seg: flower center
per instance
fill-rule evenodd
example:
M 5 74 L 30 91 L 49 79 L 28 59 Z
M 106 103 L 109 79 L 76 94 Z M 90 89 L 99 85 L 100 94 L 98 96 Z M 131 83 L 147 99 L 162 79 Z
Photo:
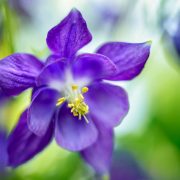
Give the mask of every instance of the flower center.
M 89 122 L 85 115 L 89 112 L 89 108 L 87 104 L 84 102 L 84 98 L 83 94 L 89 91 L 87 87 L 83 87 L 80 91 L 79 88 L 77 85 L 71 85 L 71 88 L 67 88 L 66 91 L 65 96 L 58 99 L 56 105 L 56 106 L 60 106 L 63 102 L 67 101 L 68 103 L 68 108 L 70 108 L 73 115 L 73 116 L 78 117 L 78 118 L 80 121 L 83 116 L 85 120 L 88 124 Z

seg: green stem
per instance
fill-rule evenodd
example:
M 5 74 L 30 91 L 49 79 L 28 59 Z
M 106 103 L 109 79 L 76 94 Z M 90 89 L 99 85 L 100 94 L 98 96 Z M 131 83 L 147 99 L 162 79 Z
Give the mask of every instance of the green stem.
M 13 53 L 14 51 L 14 47 L 13 34 L 13 30 L 11 25 L 12 25 L 11 19 L 11 15 L 10 10 L 8 6 L 8 1 L 4 1 L 2 5 L 3 13 L 4 11 L 3 26 L 3 34 L 5 38 L 5 42 L 8 46 L 9 53 Z

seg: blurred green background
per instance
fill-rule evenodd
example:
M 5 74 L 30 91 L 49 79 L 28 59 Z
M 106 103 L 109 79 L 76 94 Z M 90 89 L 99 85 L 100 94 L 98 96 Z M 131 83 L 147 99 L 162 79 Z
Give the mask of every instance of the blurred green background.
M 110 174 L 111 179 L 124 180 L 180 180 L 180 1 L 176 0 L 110 0 L 14 0 L 0 0 L 0 59 L 15 52 L 22 52 L 33 53 L 44 61 L 49 53 L 46 43 L 46 35 L 49 29 L 61 21 L 74 6 L 81 11 L 93 36 L 93 41 L 81 51 L 93 52 L 101 43 L 108 41 L 143 42 L 148 40 L 152 40 L 152 47 L 150 57 L 143 71 L 140 76 L 130 82 L 115 83 L 122 86 L 128 91 L 130 104 L 130 109 L 129 113 L 120 126 L 115 129 L 115 147 L 114 158 Z M 93 170 L 85 164 L 78 154 L 65 151 L 52 142 L 51 145 L 29 162 L 14 170 L 8 170 L 8 179 L 17 180 L 48 180 L 50 179 L 77 180 L 95 179 Z M 0 124 L 6 127 L 9 133 L 15 125 L 21 113 L 28 105 L 30 101 L 30 89 L 19 96 L 0 104 Z

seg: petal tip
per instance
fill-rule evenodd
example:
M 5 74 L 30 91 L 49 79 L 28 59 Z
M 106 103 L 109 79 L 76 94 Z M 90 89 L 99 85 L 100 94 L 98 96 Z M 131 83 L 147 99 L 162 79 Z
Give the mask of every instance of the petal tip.
M 91 41 L 92 37 L 92 36 L 88 29 L 86 22 L 81 13 L 78 9 L 74 8 L 73 8 L 67 16 L 57 25 L 51 29 L 49 31 L 46 38 L 46 42 L 51 51 L 55 52 L 55 53 L 60 55 L 62 57 L 73 57 L 79 49 L 80 49 Z
M 73 7 L 70 12 L 73 13 L 80 13 L 80 12 L 77 8 Z
M 152 45 L 152 40 L 148 40 L 150 41 L 146 41 L 146 44 L 150 46 Z

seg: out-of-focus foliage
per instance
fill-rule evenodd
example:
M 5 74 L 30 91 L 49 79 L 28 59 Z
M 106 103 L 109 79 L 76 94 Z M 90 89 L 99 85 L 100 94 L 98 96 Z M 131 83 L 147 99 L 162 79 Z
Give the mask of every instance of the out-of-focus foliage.
M 124 82 L 123 84 L 129 93 L 130 105 L 130 110 L 128 115 L 116 130 L 115 151 L 118 156 L 113 163 L 112 167 L 119 169 L 119 173 L 123 173 L 129 168 L 136 176 L 140 172 L 139 180 L 150 178 L 154 180 L 176 180 L 180 179 L 180 69 L 179 65 L 180 59 L 178 47 L 180 43 L 178 25 L 180 21 L 180 3 L 175 0 L 153 0 L 136 0 L 138 1 L 128 0 L 127 1 L 119 0 L 107 1 L 109 0 L 90 1 L 78 0 L 80 1 L 66 0 L 23 0 L 5 1 L 0 0 L 0 57 L 2 58 L 14 52 L 26 52 L 35 54 L 44 61 L 48 52 L 45 40 L 48 29 L 58 23 L 69 11 L 72 7 L 76 7 L 81 10 L 93 35 L 95 41 L 83 49 L 83 51 L 93 51 L 93 48 L 105 41 L 119 41 L 140 42 L 148 40 L 152 40 L 152 47 L 150 59 L 141 75 L 128 86 Z M 26 164 L 12 170 L 8 169 L 8 179 L 19 180 L 27 179 L 32 180 L 67 179 L 94 179 L 94 172 L 83 162 L 78 154 L 68 152 L 60 148 L 53 142 L 47 149 Z M 13 128 L 18 119 L 20 114 L 28 105 L 30 101 L 30 91 L 26 91 L 20 96 L 9 99 L 6 99 L 6 103 L 0 99 L 1 110 L 0 111 L 0 124 L 7 128 L 8 133 Z M 111 175 L 116 169 L 111 169 Z M 123 167 L 121 160 L 125 162 Z M 121 174 L 118 177 L 125 177 Z

